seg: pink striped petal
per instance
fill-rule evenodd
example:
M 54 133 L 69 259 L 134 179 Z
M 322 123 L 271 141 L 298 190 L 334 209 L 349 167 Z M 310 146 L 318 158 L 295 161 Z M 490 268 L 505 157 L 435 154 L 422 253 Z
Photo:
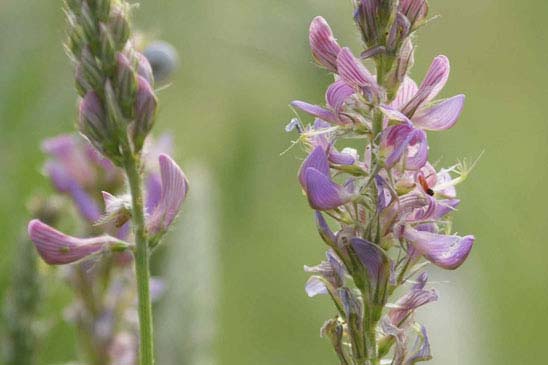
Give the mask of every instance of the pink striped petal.
M 38 220 L 32 220 L 28 226 L 28 233 L 42 259 L 47 263 L 51 265 L 59 265 L 73 263 L 92 255 L 108 249 L 113 249 L 115 248 L 120 250 L 127 249 L 130 245 L 113 237 L 106 235 L 90 238 L 78 238 L 67 235 Z
M 331 29 L 326 21 L 323 17 L 319 16 L 314 18 L 310 25 L 309 34 L 309 40 L 312 53 L 318 64 L 333 72 L 337 72 L 337 56 L 341 48 L 334 37 Z
M 391 107 L 395 109 L 400 110 L 414 97 L 418 90 L 418 87 L 415 82 L 410 77 L 406 76 L 399 89 L 394 100 L 391 104 Z
M 336 114 L 339 114 L 345 102 L 355 93 L 354 89 L 342 80 L 338 80 L 329 86 L 326 93 L 326 101 L 329 106 L 334 109 Z
M 450 71 L 450 64 L 448 58 L 442 55 L 436 57 L 433 61 L 427 73 L 416 94 L 402 110 L 403 113 L 411 117 L 420 106 L 433 100 L 444 87 L 448 79 Z
M 425 258 L 441 268 L 452 270 L 457 269 L 467 258 L 471 250 L 475 240 L 474 236 L 468 236 L 462 237 L 454 235 L 443 235 L 425 231 L 419 231 L 407 225 L 403 232 L 403 237 L 420 253 L 425 256 Z
M 446 130 L 452 127 L 456 123 L 462 112 L 464 106 L 465 96 L 463 95 L 458 95 L 440 102 L 431 107 L 423 109 L 419 109 L 413 118 L 413 123 L 418 127 L 425 130 L 437 131 Z
M 166 154 L 160 154 L 159 159 L 161 182 L 161 194 L 159 203 L 147 220 L 147 229 L 152 235 L 165 232 L 173 221 L 178 213 L 184 200 L 185 200 L 188 190 L 188 180 L 178 165 Z
M 341 78 L 349 84 L 355 87 L 368 88 L 372 91 L 377 91 L 378 87 L 375 79 L 362 63 L 362 62 L 353 55 L 349 48 L 345 47 L 340 52 L 337 59 L 338 72 Z

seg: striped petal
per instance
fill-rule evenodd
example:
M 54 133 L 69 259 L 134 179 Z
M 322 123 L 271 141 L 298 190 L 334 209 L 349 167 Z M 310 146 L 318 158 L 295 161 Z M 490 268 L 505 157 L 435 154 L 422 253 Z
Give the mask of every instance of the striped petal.
M 334 37 L 331 29 L 326 21 L 323 17 L 319 16 L 314 18 L 310 25 L 309 34 L 309 41 L 313 56 L 319 65 L 333 72 L 337 72 L 337 56 L 341 48 Z
M 353 55 L 349 48 L 344 47 L 341 51 L 338 56 L 337 60 L 338 72 L 341 78 L 351 86 L 363 88 L 368 88 L 372 91 L 377 91 L 378 87 L 375 79 L 373 76 L 362 63 L 362 62 Z
M 442 101 L 428 108 L 420 109 L 417 112 L 413 117 L 413 122 L 415 126 L 425 130 L 437 131 L 446 130 L 452 127 L 456 123 L 462 112 L 464 106 L 465 96 L 463 95 L 458 95 Z
M 427 73 L 416 94 L 405 106 L 401 111 L 408 116 L 412 116 L 419 107 L 433 100 L 444 87 L 448 79 L 450 71 L 450 64 L 448 58 L 442 55 L 443 56 L 437 56 L 433 61 Z
M 160 201 L 150 216 L 147 220 L 147 229 L 152 235 L 165 232 L 176 217 L 187 194 L 188 190 L 188 180 L 178 165 L 166 154 L 160 154 L 159 159 L 161 182 L 161 192 Z
M 425 231 L 419 231 L 407 225 L 403 232 L 403 237 L 420 253 L 425 256 L 425 258 L 441 268 L 452 270 L 456 269 L 461 266 L 468 256 L 471 250 L 475 240 L 474 236 L 468 236 L 462 237 L 454 235 L 443 235 Z
M 108 249 L 124 250 L 128 248 L 128 244 L 113 237 L 106 235 L 90 238 L 77 238 L 63 233 L 38 220 L 32 220 L 28 226 L 28 233 L 42 259 L 47 263 L 51 265 L 59 265 L 73 263 Z

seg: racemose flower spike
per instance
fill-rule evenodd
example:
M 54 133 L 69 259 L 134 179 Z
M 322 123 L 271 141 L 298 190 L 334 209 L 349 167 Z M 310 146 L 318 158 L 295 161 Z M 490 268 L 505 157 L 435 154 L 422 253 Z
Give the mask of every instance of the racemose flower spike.
M 308 296 L 328 294 L 337 309 L 337 315 L 326 322 L 322 331 L 330 340 L 341 363 L 357 365 L 387 363 L 407 365 L 431 359 L 430 344 L 425 328 L 416 321 L 414 311 L 438 299 L 435 289 L 427 289 L 427 272 L 419 272 L 426 262 L 452 271 L 464 264 L 476 240 L 472 235 L 460 236 L 451 233 L 448 223 L 460 202 L 455 187 L 468 176 L 469 168 L 464 164 L 437 170 L 428 162 L 431 154 L 427 133 L 444 131 L 455 126 L 463 111 L 465 96 L 461 94 L 444 99 L 438 96 L 449 79 L 450 63 L 446 56 L 436 56 L 419 86 L 408 75 L 414 63 L 414 32 L 427 22 L 429 6 L 427 0 L 356 0 L 354 16 L 364 44 L 360 59 L 347 47 L 338 43 L 324 18 L 317 17 L 311 22 L 309 38 L 313 56 L 318 64 L 335 75 L 325 94 L 325 106 L 297 100 L 290 104 L 315 118 L 309 126 L 297 119 L 287 131 L 297 131 L 308 155 L 299 169 L 298 181 L 315 215 L 317 228 L 331 258 L 317 266 L 304 268 L 312 275 L 305 285 Z M 410 283 L 414 274 L 419 274 L 415 285 L 393 304 L 388 301 L 398 288 Z M 332 231 L 327 216 L 339 227 Z M 363 63 L 365 59 L 376 68 L 372 71 Z M 350 139 L 358 140 L 351 147 L 344 143 Z

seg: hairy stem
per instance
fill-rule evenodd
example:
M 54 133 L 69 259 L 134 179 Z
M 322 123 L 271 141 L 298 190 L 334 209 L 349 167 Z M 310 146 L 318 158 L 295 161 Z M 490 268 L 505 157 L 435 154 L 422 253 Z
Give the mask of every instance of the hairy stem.
M 134 256 L 138 295 L 138 309 L 140 333 L 139 360 L 139 365 L 154 365 L 153 333 L 152 310 L 150 294 L 150 271 L 149 267 L 150 251 L 147 238 L 145 224 L 142 185 L 142 180 L 140 170 L 140 158 L 130 153 L 126 153 L 125 162 L 124 166 L 127 176 L 132 198 L 132 220 L 136 246 Z

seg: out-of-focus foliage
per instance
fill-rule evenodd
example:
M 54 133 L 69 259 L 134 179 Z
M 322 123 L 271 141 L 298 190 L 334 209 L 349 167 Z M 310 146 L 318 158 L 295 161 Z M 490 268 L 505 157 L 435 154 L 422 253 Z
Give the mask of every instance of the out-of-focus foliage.
M 290 142 L 282 127 L 293 116 L 287 105 L 294 98 L 320 102 L 329 78 L 312 64 L 307 43 L 308 24 L 314 15 L 324 15 L 344 44 L 358 45 L 351 17 L 351 3 L 344 0 L 257 0 L 207 1 L 143 0 L 135 23 L 143 30 L 171 42 L 180 53 L 180 67 L 171 87 L 161 91 L 158 130 L 169 129 L 175 133 L 177 155 L 182 163 L 195 159 L 206 162 L 220 191 L 219 272 L 217 356 L 220 364 L 335 364 L 336 360 L 318 330 L 330 307 L 327 299 L 309 300 L 304 293 L 302 265 L 318 262 L 324 251 L 314 229 L 313 219 L 296 181 L 296 172 L 303 154 L 297 147 L 280 157 Z M 434 275 L 442 297 L 422 319 L 431 328 L 435 364 L 492 364 L 535 363 L 541 358 L 546 340 L 548 297 L 548 251 L 544 231 L 547 220 L 545 182 L 548 177 L 548 125 L 544 114 L 548 80 L 548 33 L 544 20 L 548 7 L 544 1 L 481 0 L 435 0 L 430 2 L 434 14 L 443 15 L 419 33 L 415 75 L 420 79 L 432 57 L 443 52 L 451 58 L 453 72 L 445 95 L 463 92 L 468 96 L 463 118 L 451 132 L 430 136 L 432 152 L 446 166 L 460 157 L 476 158 L 483 149 L 485 153 L 469 181 L 459 190 L 463 203 L 454 225 L 461 232 L 474 232 L 478 241 L 467 264 L 445 284 L 443 274 Z M 74 129 L 75 99 L 70 65 L 63 52 L 64 26 L 60 0 L 2 0 L 0 6 L 0 167 L 0 229 L 2 233 L 0 263 L 0 297 L 5 295 L 17 238 L 26 224 L 25 202 L 31 193 L 49 189 L 39 170 L 43 158 L 38 149 L 41 138 Z M 47 322 L 54 329 L 42 345 L 41 365 L 70 360 L 73 356 L 73 333 L 62 321 L 61 304 L 67 302 L 66 292 L 57 285 L 44 303 Z

